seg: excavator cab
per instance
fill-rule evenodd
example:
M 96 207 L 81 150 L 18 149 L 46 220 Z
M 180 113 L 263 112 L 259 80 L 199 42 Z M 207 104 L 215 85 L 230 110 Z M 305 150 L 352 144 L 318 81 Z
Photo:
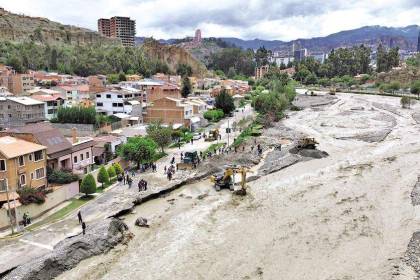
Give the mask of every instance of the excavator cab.
M 214 188 L 215 186 L 216 191 L 220 191 L 222 189 L 229 188 L 232 192 L 234 189 L 234 183 L 233 178 L 234 174 L 233 170 L 234 169 L 227 167 L 223 173 L 219 173 L 212 176 L 211 177 L 211 182 L 214 183 Z

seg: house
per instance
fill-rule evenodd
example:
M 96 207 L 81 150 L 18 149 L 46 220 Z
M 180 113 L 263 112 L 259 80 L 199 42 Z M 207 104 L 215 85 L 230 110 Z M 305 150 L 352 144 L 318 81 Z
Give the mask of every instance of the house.
M 139 122 L 143 121 L 142 120 L 142 114 L 141 93 L 138 89 L 130 88 L 117 87 L 115 88 L 104 92 L 96 93 L 96 108 L 97 112 L 106 114 L 107 115 L 112 115 L 121 113 L 129 115 L 132 117 L 137 117 Z
M 16 191 L 22 187 L 41 188 L 45 188 L 47 184 L 46 175 L 46 147 L 41 145 L 10 136 L 0 137 L 0 204 L 6 204 L 8 195 L 10 199 L 17 199 L 19 196 Z
M 49 120 L 56 117 L 57 113 L 59 107 L 63 107 L 65 104 L 65 100 L 58 94 L 40 94 L 31 96 L 34 99 L 46 103 L 45 110 L 45 117 Z
M 108 135 L 102 135 L 94 138 L 95 144 L 94 148 L 93 146 L 93 150 L 94 162 L 97 164 L 105 164 L 110 160 L 111 160 L 116 153 L 118 148 L 122 143 L 123 145 L 126 141 L 126 137 L 122 136 Z
M 93 163 L 93 153 L 92 149 L 95 144 L 92 138 L 78 138 L 76 133 L 73 129 L 73 136 L 70 140 L 64 137 L 60 131 L 49 123 L 43 123 L 29 124 L 22 127 L 11 129 L 5 132 L 0 133 L 0 135 L 9 135 L 43 145 L 47 148 L 47 164 L 51 169 L 60 170 L 69 170 L 76 174 L 86 173 L 91 170 L 91 166 Z
M 16 73 L 13 71 L 6 71 L 0 75 L 0 84 L 3 86 L 7 87 L 10 92 L 16 95 L 21 95 L 30 90 L 34 88 L 35 84 L 34 82 L 34 78 L 32 74 L 24 74 Z
M 45 110 L 46 103 L 39 101 L 29 97 L 0 97 L 0 128 L 4 128 L 22 126 L 29 123 L 34 123 L 46 120 L 45 119 Z
M 65 100 L 65 106 L 68 107 L 77 106 L 81 104 L 84 100 L 88 100 L 91 98 L 89 85 L 85 84 L 81 84 L 83 85 L 60 85 L 56 87 L 54 87 L 54 90 L 58 90 Z
M 92 76 L 89 76 L 88 79 L 89 90 L 91 93 L 95 93 L 102 92 L 106 90 L 106 76 L 102 75 L 96 75 Z
M 147 123 L 158 121 L 168 125 L 172 125 L 175 127 L 183 126 L 190 127 L 191 123 L 191 119 L 193 116 L 193 106 L 182 99 L 178 99 L 170 97 L 165 97 L 154 101 L 147 109 L 147 111 L 144 117 L 144 121 Z

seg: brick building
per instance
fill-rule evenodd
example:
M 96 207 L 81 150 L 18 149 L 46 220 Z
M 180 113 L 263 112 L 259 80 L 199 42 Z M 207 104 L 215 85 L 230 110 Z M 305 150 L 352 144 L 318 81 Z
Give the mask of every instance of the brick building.
M 117 38 L 121 40 L 122 44 L 125 46 L 134 46 L 135 26 L 135 21 L 130 19 L 129 17 L 118 17 L 116 16 L 109 19 L 102 18 L 98 20 L 98 32 L 104 36 L 113 38 Z

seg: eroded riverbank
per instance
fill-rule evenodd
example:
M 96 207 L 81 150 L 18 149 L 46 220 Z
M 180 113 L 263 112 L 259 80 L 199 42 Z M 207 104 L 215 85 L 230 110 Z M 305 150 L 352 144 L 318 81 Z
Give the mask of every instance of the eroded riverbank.
M 135 235 L 128 245 L 120 245 L 106 254 L 87 259 L 74 268 L 61 275 L 59 279 L 189 279 L 414 279 L 417 273 L 405 256 L 412 234 L 420 228 L 419 209 L 412 204 L 410 195 L 417 179 L 420 156 L 419 127 L 411 114 L 420 108 L 417 104 L 410 110 L 400 109 L 398 98 L 337 94 L 338 101 L 292 113 L 283 123 L 287 129 L 283 132 L 277 127 L 271 132 L 286 135 L 286 130 L 297 132 L 314 137 L 320 142 L 319 149 L 328 152 L 329 157 L 314 160 L 298 162 L 291 166 L 270 174 L 265 174 L 249 184 L 249 196 L 242 198 L 232 196 L 229 191 L 215 192 L 207 180 L 185 186 L 162 198 L 150 201 L 135 208 L 135 213 L 125 216 L 124 220 Z M 133 226 L 137 216 L 146 217 L 150 222 L 150 228 L 138 228 Z M 412 263 L 416 263 L 416 254 L 411 253 Z M 410 247 L 415 252 L 416 237 Z M 358 137 L 365 135 L 378 135 L 372 138 Z

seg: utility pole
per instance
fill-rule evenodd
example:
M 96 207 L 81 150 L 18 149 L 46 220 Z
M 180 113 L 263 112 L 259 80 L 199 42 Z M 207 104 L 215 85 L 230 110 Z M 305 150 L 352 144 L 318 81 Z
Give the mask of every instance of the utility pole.
M 8 209 L 8 213 L 12 234 L 14 234 L 14 229 L 12 217 L 11 213 L 11 209 L 9 197 L 9 190 L 7 184 L 6 187 L 6 193 Z M 5 182 L 5 178 L 3 181 L 2 179 L 2 187 L 4 187 Z

